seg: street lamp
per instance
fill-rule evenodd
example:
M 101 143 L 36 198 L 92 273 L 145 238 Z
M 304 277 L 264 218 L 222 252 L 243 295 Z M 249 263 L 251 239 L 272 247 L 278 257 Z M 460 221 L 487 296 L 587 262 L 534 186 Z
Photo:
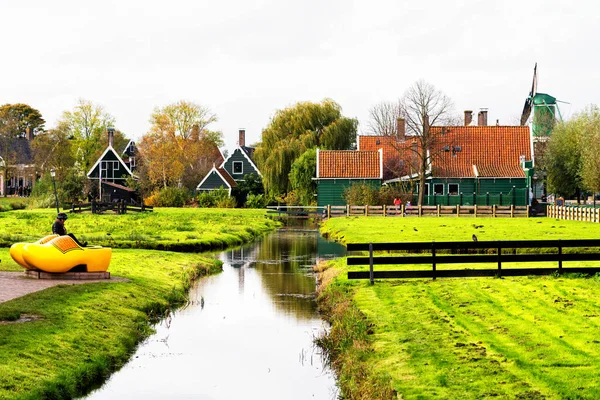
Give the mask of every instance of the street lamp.
M 57 214 L 60 213 L 56 187 L 55 181 L 55 177 L 56 173 L 53 167 L 50 171 L 50 174 L 52 178 L 53 185 L 54 191 L 55 201 L 57 212 Z

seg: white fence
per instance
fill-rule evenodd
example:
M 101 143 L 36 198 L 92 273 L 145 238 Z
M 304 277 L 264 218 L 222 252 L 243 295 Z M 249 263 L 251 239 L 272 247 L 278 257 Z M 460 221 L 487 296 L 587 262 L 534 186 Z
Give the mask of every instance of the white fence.
M 582 221 L 600 223 L 600 209 L 597 208 L 583 207 L 563 206 L 549 205 L 547 207 L 547 217 L 566 220 Z

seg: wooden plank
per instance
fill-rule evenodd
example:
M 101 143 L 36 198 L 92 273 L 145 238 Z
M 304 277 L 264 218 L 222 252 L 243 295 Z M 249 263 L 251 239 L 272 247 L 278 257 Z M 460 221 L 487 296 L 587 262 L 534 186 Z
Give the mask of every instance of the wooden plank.
M 475 269 L 453 270 L 441 270 L 437 269 L 436 271 L 430 270 L 396 271 L 374 271 L 373 276 L 374 279 L 393 279 L 416 278 L 424 278 L 443 277 L 449 278 L 456 277 L 492 277 L 497 275 L 498 269 Z M 501 273 L 503 277 L 510 276 L 526 276 L 535 275 L 537 276 L 548 275 L 559 272 L 557 268 L 524 268 L 522 269 L 502 269 Z M 561 273 L 579 273 L 592 275 L 600 272 L 600 267 L 591 267 L 589 268 L 563 268 Z M 348 271 L 348 279 L 369 279 L 369 271 Z
M 430 250 L 433 244 L 439 250 L 494 249 L 500 247 L 504 249 L 529 248 L 557 248 L 558 246 L 565 247 L 600 247 L 600 239 L 569 239 L 565 240 L 518 240 L 496 241 L 480 241 L 476 242 L 466 241 L 444 242 L 411 242 L 389 243 L 373 243 L 373 251 L 402 250 Z M 347 243 L 347 251 L 368 251 L 369 243 Z
M 487 255 L 441 255 L 438 253 L 434 256 L 376 257 L 373 258 L 373 264 L 378 265 L 426 264 L 431 264 L 435 261 L 436 264 L 460 264 L 496 262 L 498 258 L 497 254 Z M 588 253 L 558 254 L 502 254 L 500 258 L 502 263 L 513 262 L 558 262 L 559 260 L 566 261 L 593 261 L 600 260 L 600 253 Z M 370 259 L 366 257 L 347 257 L 347 265 L 369 265 Z

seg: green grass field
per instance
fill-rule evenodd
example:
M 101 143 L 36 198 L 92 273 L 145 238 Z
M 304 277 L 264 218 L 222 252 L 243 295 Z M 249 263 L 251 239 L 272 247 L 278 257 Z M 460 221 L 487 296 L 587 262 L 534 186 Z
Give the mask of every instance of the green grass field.
M 154 248 L 185 250 L 215 250 L 249 241 L 273 229 L 276 225 L 258 210 L 180 209 L 155 209 L 154 213 L 117 215 L 72 214 L 67 221 L 67 229 L 93 244 L 113 246 L 113 256 L 109 270 L 113 277 L 126 278 L 127 282 L 107 282 L 78 285 L 61 285 L 5 302 L 0 304 L 0 399 L 67 399 L 83 395 L 94 385 L 100 384 L 115 370 L 125 363 L 139 341 L 151 333 L 150 324 L 185 302 L 190 285 L 198 276 L 221 271 L 221 263 L 211 256 L 194 253 L 149 250 Z M 0 212 L 0 237 L 5 246 L 21 240 L 34 240 L 48 234 L 55 215 L 52 209 Z M 8 246 L 0 249 L 0 271 L 23 271 L 9 256 Z M 33 318 L 32 321 L 15 323 L 20 317 Z
M 65 225 L 69 233 L 73 233 L 81 240 L 87 241 L 91 244 L 120 248 L 134 248 L 185 251 L 202 251 L 242 244 L 274 228 L 276 224 L 265 217 L 265 210 L 251 209 L 156 208 L 154 212 L 138 213 L 129 213 L 124 215 L 83 213 L 79 214 L 70 213 Z M 56 211 L 48 209 L 35 209 L 0 213 L 0 247 L 9 247 L 13 243 L 23 241 L 33 241 L 51 233 L 51 227 L 56 217 Z
M 331 263 L 328 275 L 340 273 L 322 292 L 320 300 L 322 309 L 333 319 L 330 337 L 321 340 L 332 356 L 347 398 L 460 399 L 504 398 L 531 399 L 600 399 L 600 337 L 600 305 L 597 300 L 600 289 L 600 277 L 564 277 L 476 278 L 379 280 L 372 286 L 366 281 L 350 281 L 346 279 L 345 259 Z M 480 240 L 600 238 L 600 225 L 596 224 L 540 218 L 523 219 L 397 218 L 341 218 L 328 220 L 321 229 L 329 236 L 345 242 L 372 242 L 469 240 L 475 231 Z

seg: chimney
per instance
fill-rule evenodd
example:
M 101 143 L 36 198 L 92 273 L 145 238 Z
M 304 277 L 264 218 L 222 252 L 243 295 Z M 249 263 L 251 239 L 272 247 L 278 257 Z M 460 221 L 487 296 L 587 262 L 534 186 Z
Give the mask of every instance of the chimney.
M 245 129 L 239 129 L 239 135 L 238 144 L 240 147 L 244 147 L 245 145 Z
M 499 119 L 497 119 L 496 122 L 496 126 L 499 126 Z
M 487 109 L 481 109 L 478 114 L 478 126 L 487 126 Z
M 404 141 L 406 138 L 406 123 L 404 118 L 397 118 L 397 136 L 399 141 Z
M 472 122 L 473 111 L 471 110 L 465 110 L 464 113 L 464 124 L 465 126 L 469 126 Z
M 28 141 L 32 141 L 34 138 L 34 134 L 30 127 L 26 127 L 26 138 Z
M 111 147 L 113 147 L 114 141 L 114 127 L 109 127 L 107 128 L 108 138 L 108 145 Z

